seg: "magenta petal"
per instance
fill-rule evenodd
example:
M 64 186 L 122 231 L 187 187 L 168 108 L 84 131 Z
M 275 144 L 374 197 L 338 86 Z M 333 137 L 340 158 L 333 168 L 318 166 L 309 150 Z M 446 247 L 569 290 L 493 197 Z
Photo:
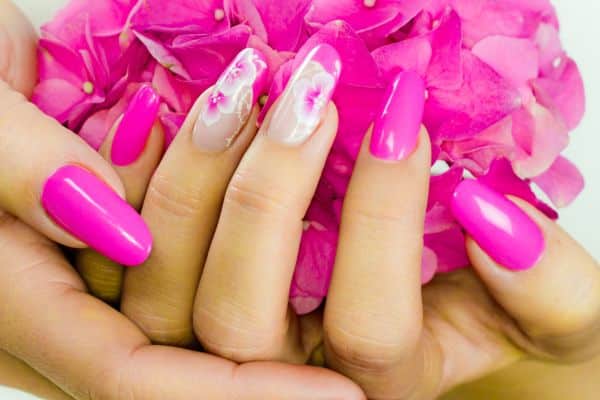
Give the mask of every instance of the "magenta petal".
M 539 103 L 550 109 L 559 112 L 570 130 L 578 126 L 585 112 L 585 93 L 583 81 L 578 68 L 573 60 L 568 59 L 562 59 L 560 64 L 545 76 L 535 80 L 532 84 L 534 91 Z
M 187 80 L 191 80 L 191 76 L 176 56 L 160 41 L 154 39 L 139 32 L 135 32 L 136 36 L 144 45 L 155 60 L 163 67 Z
M 89 28 L 92 35 L 97 36 L 118 36 L 121 32 L 126 22 L 127 18 L 137 1 L 138 0 L 70 0 L 64 8 L 59 11 L 52 21 L 42 27 L 42 33 L 59 39 L 74 49 L 80 49 L 85 47 L 85 37 L 81 34 L 86 31 L 86 25 L 91 24 Z
M 438 262 L 437 269 L 437 273 L 449 273 L 461 269 L 467 268 L 470 264 L 467 255 L 465 245 L 465 237 L 461 228 L 456 226 L 451 229 L 435 234 L 425 235 L 425 246 L 431 250 L 436 254 Z
M 533 178 L 533 182 L 545 192 L 556 207 L 561 208 L 565 207 L 571 204 L 583 190 L 585 185 L 584 179 L 577 167 L 564 157 L 559 157 L 547 171 L 538 177 Z
M 53 117 L 62 123 L 66 122 L 69 118 L 70 112 L 74 107 L 82 102 L 86 99 L 87 94 L 83 92 L 82 88 L 74 86 L 68 81 L 57 79 L 49 79 L 40 83 L 35 89 L 32 98 L 32 102 L 38 106 L 42 111 L 48 115 Z M 60 97 L 60 101 L 56 100 Z
M 108 121 L 110 112 L 109 110 L 103 110 L 94 114 L 87 119 L 80 130 L 79 135 L 94 149 L 98 151 L 104 142 L 112 124 Z
M 461 32 L 461 23 L 460 19 L 456 13 L 452 11 L 443 17 L 438 28 L 433 31 L 430 36 L 432 51 L 431 63 L 427 72 L 427 85 L 438 89 L 453 90 L 460 88 L 463 78 L 461 56 L 462 35 Z
M 304 24 L 304 18 L 311 5 L 311 0 L 287 0 L 283 1 L 263 0 L 254 0 L 257 9 L 262 18 L 262 21 L 265 26 L 270 46 L 276 50 L 283 51 L 295 51 L 300 47 Z
M 432 54 L 432 50 L 430 42 L 426 38 L 416 37 L 384 46 L 373 51 L 372 56 L 383 74 L 387 80 L 391 80 L 394 75 L 399 71 L 410 70 L 415 71 L 424 76 L 425 76 L 431 60 Z
M 534 43 L 526 39 L 513 38 L 504 36 L 491 36 L 482 40 L 475 45 L 472 50 L 473 54 L 489 65 L 497 72 L 511 83 L 514 87 L 521 87 L 527 85 L 529 81 L 537 77 L 539 70 L 539 62 L 538 51 Z M 514 56 L 518 54 L 518 62 L 515 62 Z
M 333 266 L 337 244 L 337 232 L 327 230 L 321 225 L 309 222 L 303 235 L 293 280 L 293 286 L 304 294 L 304 297 L 309 296 L 318 298 L 326 295 L 329 287 Z M 300 310 L 295 311 L 303 313 L 313 311 L 304 309 Z M 291 297 L 295 297 L 293 292 Z
M 456 139 L 470 137 L 496 123 L 505 117 L 520 106 L 520 96 L 518 91 L 489 66 L 467 51 L 462 52 L 464 78 L 462 86 L 457 90 L 446 90 L 430 88 L 425 110 L 424 121 L 435 143 L 440 139 Z
M 386 37 L 408 23 L 423 7 L 426 1 L 422 0 L 379 0 L 373 1 L 373 5 L 367 5 L 365 0 L 313 0 L 311 9 L 306 18 L 308 23 L 315 28 L 319 28 L 333 21 L 340 20 L 347 22 L 369 44 L 381 44 Z
M 183 33 L 185 32 L 206 34 L 224 31 L 229 27 L 229 22 L 226 14 L 223 0 L 144 0 L 135 13 L 131 21 L 133 29 L 139 31 L 168 32 L 176 32 Z
M 181 63 L 181 64 L 190 75 L 193 80 L 202 81 L 206 83 L 206 88 L 215 83 L 219 76 L 236 55 L 247 46 L 250 36 L 250 30 L 247 26 L 239 25 L 220 34 L 210 35 L 195 34 L 183 35 L 177 36 L 170 47 L 171 52 Z
M 559 155 L 567 146 L 569 141 L 567 128 L 561 119 L 556 117 L 548 110 L 538 104 L 534 104 L 528 109 L 519 110 L 513 114 L 513 136 L 519 146 L 516 150 L 521 150 L 513 162 L 516 173 L 523 178 L 532 178 L 544 173 L 554 162 Z
M 262 18 L 253 0 L 231 0 L 225 2 L 228 15 L 233 23 L 248 25 L 252 30 L 253 34 L 259 37 L 263 42 L 268 42 L 268 33 Z

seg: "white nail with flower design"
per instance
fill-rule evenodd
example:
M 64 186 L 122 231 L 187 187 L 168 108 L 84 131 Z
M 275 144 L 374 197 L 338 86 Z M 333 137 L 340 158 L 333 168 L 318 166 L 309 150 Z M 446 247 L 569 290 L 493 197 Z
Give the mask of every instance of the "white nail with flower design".
M 265 57 L 257 50 L 248 47 L 240 53 L 221 75 L 201 109 L 199 118 L 194 129 L 193 138 L 194 143 L 203 151 L 220 152 L 230 147 L 247 121 L 254 105 L 266 88 L 268 68 Z
M 271 122 L 268 128 L 268 136 L 284 144 L 293 146 L 301 144 L 309 138 L 319 125 L 336 88 L 341 71 L 341 61 L 338 53 L 331 45 L 323 44 L 316 47 L 311 51 L 291 78 L 285 91 L 278 103 Z

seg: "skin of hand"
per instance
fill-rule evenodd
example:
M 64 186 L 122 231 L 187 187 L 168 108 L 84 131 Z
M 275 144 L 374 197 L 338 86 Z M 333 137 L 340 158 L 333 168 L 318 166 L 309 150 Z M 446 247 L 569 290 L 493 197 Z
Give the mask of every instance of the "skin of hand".
M 217 129 L 200 124 L 208 104 L 213 104 L 219 85 L 201 97 L 150 182 L 142 212 L 156 238 L 156 249 L 144 266 L 126 271 L 122 295 L 122 309 L 156 343 L 189 346 L 197 339 L 207 351 L 238 361 L 272 360 L 305 363 L 322 337 L 326 364 L 358 382 L 372 399 L 431 400 L 454 388 L 526 359 L 542 360 L 559 366 L 591 359 L 600 351 L 600 270 L 596 261 L 560 228 L 528 204 L 493 193 L 491 219 L 480 224 L 515 225 L 528 227 L 502 233 L 516 237 L 499 237 L 496 244 L 471 225 L 485 250 L 471 236 L 466 243 L 473 269 L 443 276 L 423 288 L 421 284 L 422 239 L 429 178 L 430 150 L 427 133 L 419 128 L 423 89 L 415 77 L 400 76 L 390 90 L 386 108 L 366 136 L 345 202 L 335 269 L 321 329 L 319 314 L 298 318 L 288 307 L 288 293 L 302 230 L 302 220 L 314 191 L 337 128 L 337 111 L 326 94 L 312 104 L 320 104 L 319 119 L 298 142 L 297 135 L 305 128 L 292 110 L 298 111 L 289 93 L 303 93 L 295 85 L 315 71 L 329 70 L 307 61 L 296 71 L 287 89 L 255 133 L 255 110 L 249 113 L 238 136 L 217 151 L 207 152 L 197 137 L 199 130 L 203 139 L 223 136 Z M 114 281 L 101 277 L 112 273 L 95 262 L 84 276 L 87 281 Z M 514 254 L 506 254 L 507 244 L 514 246 Z
M 0 44 L 3 64 L 0 94 L 0 157 L 5 164 L 0 167 L 0 243 L 0 352 L 22 360 L 69 395 L 77 399 L 187 399 L 199 397 L 213 399 L 363 399 L 364 395 L 356 385 L 336 373 L 321 368 L 264 362 L 237 364 L 219 357 L 188 350 L 151 344 L 150 339 L 133 323 L 117 311 L 88 294 L 84 283 L 57 246 L 34 228 L 64 244 L 76 244 L 48 218 L 39 205 L 39 185 L 41 176 L 58 164 L 79 161 L 93 170 L 105 172 L 106 182 L 121 182 L 110 164 L 74 135 L 51 120 L 30 104 L 19 90 L 28 96 L 35 81 L 35 34 L 23 15 L 7 0 L 0 4 Z M 149 152 L 148 159 L 139 162 L 152 163 L 153 155 Z M 36 159 L 36 169 L 27 165 Z

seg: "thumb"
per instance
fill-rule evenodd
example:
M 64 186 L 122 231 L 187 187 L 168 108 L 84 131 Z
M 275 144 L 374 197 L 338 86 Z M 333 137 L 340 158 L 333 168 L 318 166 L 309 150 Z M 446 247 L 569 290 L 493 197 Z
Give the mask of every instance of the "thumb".
M 460 185 L 455 192 L 452 205 L 454 214 L 471 236 L 467 241 L 467 249 L 472 264 L 492 295 L 517 323 L 522 334 L 512 338 L 520 345 L 534 354 L 546 357 L 564 359 L 578 359 L 592 357 L 600 350 L 600 271 L 598 263 L 560 227 L 526 202 L 515 199 L 514 202 L 476 181 L 467 180 Z
M 32 25 L 19 9 L 10 1 L 0 1 L 0 80 L 4 81 L 15 90 L 29 98 L 37 81 L 37 61 L 36 56 L 37 40 L 37 36 Z

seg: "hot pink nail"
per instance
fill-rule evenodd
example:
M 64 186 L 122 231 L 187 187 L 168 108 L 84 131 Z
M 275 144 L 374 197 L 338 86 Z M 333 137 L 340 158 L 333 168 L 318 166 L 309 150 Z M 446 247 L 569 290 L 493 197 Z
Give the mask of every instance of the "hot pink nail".
M 144 85 L 139 89 L 130 102 L 115 133 L 111 151 L 111 157 L 112 161 L 115 165 L 122 166 L 130 165 L 138 159 L 145 147 L 151 131 L 158 114 L 160 103 L 160 98 L 156 92 L 148 85 Z
M 455 217 L 473 238 L 495 261 L 509 270 L 518 271 L 530 269 L 537 264 L 543 253 L 545 246 L 545 241 L 541 230 L 521 209 L 502 195 L 474 180 L 464 180 L 457 188 L 454 193 L 451 206 Z
M 392 84 L 388 87 L 383 107 L 375 123 L 372 135 L 370 147 L 371 153 L 378 158 L 391 161 L 399 161 L 405 159 L 413 152 L 416 147 L 424 110 L 425 96 L 425 86 L 421 77 L 413 72 L 401 72 L 394 80 Z
M 230 147 L 248 120 L 252 110 L 259 97 L 265 90 L 267 85 L 268 67 L 265 56 L 259 51 L 248 47 L 239 54 L 220 77 L 207 101 L 203 106 L 193 132 L 193 141 L 200 149 L 210 152 L 221 152 Z
M 134 266 L 143 263 L 149 256 L 152 246 L 152 237 L 146 225 L 138 213 L 122 199 L 109 187 L 90 172 L 80 167 L 74 166 L 64 166 L 57 171 L 46 181 L 42 195 L 42 204 L 50 217 L 64 229 L 100 253 L 120 264 L 128 266 Z
M 280 99 L 269 127 L 267 135 L 273 139 L 283 144 L 293 146 L 302 144 L 312 135 L 321 122 L 337 86 L 341 71 L 341 60 L 337 51 L 331 45 L 321 44 L 312 50 L 291 78 L 285 91 Z

